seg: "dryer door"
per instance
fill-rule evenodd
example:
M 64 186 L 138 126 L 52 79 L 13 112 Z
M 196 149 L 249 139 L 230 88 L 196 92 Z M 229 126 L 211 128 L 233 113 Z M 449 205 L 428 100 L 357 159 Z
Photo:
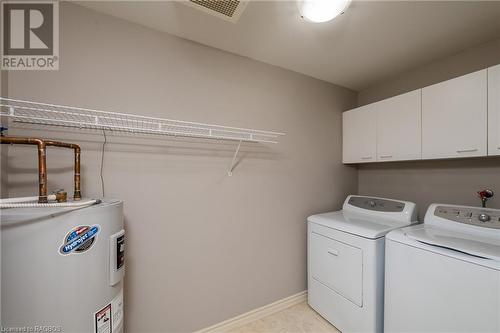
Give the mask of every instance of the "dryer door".
M 362 300 L 362 253 L 361 249 L 349 245 L 319 234 L 313 231 L 310 235 L 310 243 L 309 248 L 310 268 L 312 278 L 325 285 L 343 297 L 354 303 L 360 307 L 363 305 Z

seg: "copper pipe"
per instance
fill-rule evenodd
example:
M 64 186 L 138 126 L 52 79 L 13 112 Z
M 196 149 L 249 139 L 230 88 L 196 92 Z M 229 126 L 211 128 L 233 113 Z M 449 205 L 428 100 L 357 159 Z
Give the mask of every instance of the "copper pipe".
M 48 140 L 44 140 L 47 146 L 53 146 L 73 149 L 74 151 L 74 194 L 73 199 L 76 201 L 81 200 L 80 177 L 80 159 L 81 151 L 80 146 L 76 144 L 60 142 L 56 141 Z
M 81 151 L 80 146 L 75 144 L 34 138 L 16 137 L 10 137 L 0 136 L 0 144 L 22 144 L 37 145 L 38 147 L 39 180 L 39 203 L 47 203 L 47 179 L 46 156 L 46 146 L 53 146 L 73 149 L 75 154 L 74 161 L 74 200 L 77 201 L 81 199 L 80 176 L 80 161 Z
M 38 149 L 38 156 L 39 190 L 39 203 L 47 203 L 47 184 L 46 161 L 46 145 L 44 141 L 40 139 L 32 138 L 14 137 L 10 137 L 0 136 L 0 144 L 18 144 L 37 145 Z

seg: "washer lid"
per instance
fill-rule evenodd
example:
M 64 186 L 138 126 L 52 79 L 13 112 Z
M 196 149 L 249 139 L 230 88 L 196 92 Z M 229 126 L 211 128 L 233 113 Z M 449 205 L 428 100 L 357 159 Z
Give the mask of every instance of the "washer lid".
M 339 211 L 313 215 L 308 218 L 308 221 L 341 231 L 367 238 L 372 239 L 376 239 L 385 236 L 390 231 L 399 228 L 411 225 L 411 222 L 407 221 L 393 220 L 387 218 L 373 217 L 367 214 L 360 214 L 344 211 Z
M 477 235 L 468 234 L 430 226 L 423 226 L 419 228 L 410 228 L 404 232 L 406 237 L 428 245 L 447 249 L 463 253 L 482 258 L 500 261 L 500 239 L 496 239 Z

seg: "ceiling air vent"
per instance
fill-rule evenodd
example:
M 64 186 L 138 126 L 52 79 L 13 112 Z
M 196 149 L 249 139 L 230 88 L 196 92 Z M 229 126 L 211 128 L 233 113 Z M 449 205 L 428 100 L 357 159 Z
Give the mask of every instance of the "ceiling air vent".
M 182 1 L 182 3 L 186 4 L 194 8 L 204 11 L 204 12 L 228 21 L 235 23 L 239 18 L 241 14 L 247 5 L 248 1 L 229 0 L 191 0 L 187 1 Z

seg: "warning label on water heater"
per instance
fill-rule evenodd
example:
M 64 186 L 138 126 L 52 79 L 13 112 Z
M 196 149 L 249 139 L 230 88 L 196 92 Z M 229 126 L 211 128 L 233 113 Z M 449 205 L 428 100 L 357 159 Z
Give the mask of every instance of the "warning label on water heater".
M 112 333 L 118 331 L 123 321 L 123 288 L 114 299 L 107 305 L 95 313 L 94 314 L 94 333 Z
M 111 304 L 108 304 L 107 306 L 95 313 L 94 318 L 94 322 L 95 332 L 98 333 L 110 333 L 112 332 L 111 327 Z

